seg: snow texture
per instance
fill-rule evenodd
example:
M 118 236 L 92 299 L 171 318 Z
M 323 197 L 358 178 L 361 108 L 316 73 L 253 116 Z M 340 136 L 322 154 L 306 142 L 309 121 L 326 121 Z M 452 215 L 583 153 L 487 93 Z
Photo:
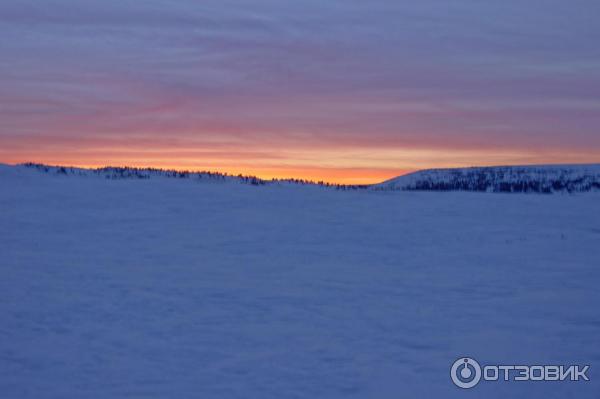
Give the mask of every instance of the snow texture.
M 546 195 L 354 190 L 340 191 L 318 186 L 237 184 L 235 179 L 216 185 L 205 179 L 114 179 L 40 172 L 34 168 L 0 166 L 0 398 L 378 398 L 599 398 L 600 389 L 600 194 Z M 589 382 L 483 382 L 469 391 L 452 386 L 449 372 L 451 364 L 460 356 L 472 356 L 484 364 L 590 364 Z

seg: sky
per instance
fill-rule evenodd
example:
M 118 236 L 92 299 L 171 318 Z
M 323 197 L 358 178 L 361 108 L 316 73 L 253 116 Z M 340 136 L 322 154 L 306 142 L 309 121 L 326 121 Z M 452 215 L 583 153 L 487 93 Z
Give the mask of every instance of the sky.
M 201 0 L 1 0 L 0 5 L 0 162 L 13 164 L 27 161 L 90 167 L 110 165 L 144 166 L 250 174 L 262 177 L 292 177 L 346 183 L 373 183 L 421 168 L 516 164 L 600 162 L 600 3 L 596 0 L 512 0 L 494 1 L 468 0 L 360 0 Z

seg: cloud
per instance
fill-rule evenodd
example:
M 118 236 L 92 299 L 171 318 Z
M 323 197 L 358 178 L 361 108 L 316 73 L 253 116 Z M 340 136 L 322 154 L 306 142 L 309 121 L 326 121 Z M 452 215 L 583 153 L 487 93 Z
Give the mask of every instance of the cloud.
M 193 1 L 7 0 L 0 3 L 0 146 L 22 137 L 23 144 L 59 136 L 61 145 L 110 142 L 114 137 L 131 137 L 142 146 L 165 139 L 202 147 L 204 142 L 258 146 L 277 152 L 291 145 L 309 147 L 316 151 L 334 144 L 342 148 L 394 149 L 400 154 L 408 148 L 461 150 L 477 148 L 487 151 L 560 149 L 600 152 L 598 99 L 600 95 L 600 47 L 600 28 L 594 18 L 600 10 L 597 1 L 489 2 L 462 0 L 452 2 L 429 0 L 417 2 L 328 0 L 293 2 L 270 0 L 241 1 L 221 0 Z M 379 167 L 376 157 L 372 158 L 373 168 Z

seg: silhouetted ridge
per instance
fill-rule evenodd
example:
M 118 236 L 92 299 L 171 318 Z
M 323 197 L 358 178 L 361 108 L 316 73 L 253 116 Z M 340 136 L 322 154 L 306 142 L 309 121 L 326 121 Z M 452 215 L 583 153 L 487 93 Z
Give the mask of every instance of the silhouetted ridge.
M 585 192 L 600 190 L 600 165 L 596 164 L 588 165 L 559 165 L 537 166 L 513 166 L 483 167 L 448 169 L 433 169 L 420 171 L 395 178 L 374 186 L 375 190 L 433 191 L 466 191 L 511 193 L 515 192 L 524 193 Z
M 94 176 L 103 177 L 107 179 L 149 179 L 155 177 L 202 180 L 213 181 L 230 181 L 259 186 L 260 185 L 283 184 L 307 185 L 338 189 L 339 190 L 352 190 L 365 189 L 369 187 L 368 185 L 356 185 L 334 184 L 321 181 L 316 182 L 304 179 L 271 179 L 269 180 L 250 175 L 231 175 L 226 173 L 206 171 L 195 172 L 153 168 L 119 167 L 105 167 L 89 169 L 76 167 L 54 166 L 31 162 L 22 164 L 22 165 L 28 168 L 32 168 L 41 172 L 61 175 L 84 176 Z

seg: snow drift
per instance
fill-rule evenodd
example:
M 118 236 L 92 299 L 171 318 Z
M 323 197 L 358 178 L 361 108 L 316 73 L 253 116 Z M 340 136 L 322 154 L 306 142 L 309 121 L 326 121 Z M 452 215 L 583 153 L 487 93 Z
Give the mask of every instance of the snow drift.
M 260 186 L 220 180 L 172 177 L 117 178 L 0 166 L 0 398 L 206 398 L 224 399 L 360 398 L 597 398 L 600 391 L 600 267 L 600 193 L 582 195 L 477 195 L 465 192 L 410 192 L 358 190 L 344 191 L 309 185 L 271 184 Z M 452 384 L 449 373 L 452 363 L 461 356 L 472 356 L 484 364 L 590 364 L 590 382 L 483 383 L 467 393 Z

